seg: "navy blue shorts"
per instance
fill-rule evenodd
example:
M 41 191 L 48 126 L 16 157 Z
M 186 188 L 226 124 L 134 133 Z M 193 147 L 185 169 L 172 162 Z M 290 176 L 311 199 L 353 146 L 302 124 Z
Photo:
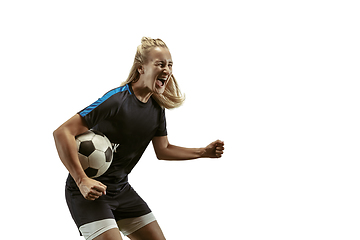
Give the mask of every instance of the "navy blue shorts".
M 66 199 L 71 215 L 79 229 L 82 225 L 105 219 L 113 218 L 116 221 L 129 218 L 133 218 L 142 216 L 151 212 L 151 211 L 147 204 L 135 191 L 128 182 L 122 183 L 120 187 L 118 186 L 114 192 L 111 187 L 107 187 L 106 194 L 93 201 L 85 199 L 76 185 L 74 185 L 72 178 L 69 176 L 66 186 L 65 193 Z M 106 185 L 106 182 L 102 182 Z

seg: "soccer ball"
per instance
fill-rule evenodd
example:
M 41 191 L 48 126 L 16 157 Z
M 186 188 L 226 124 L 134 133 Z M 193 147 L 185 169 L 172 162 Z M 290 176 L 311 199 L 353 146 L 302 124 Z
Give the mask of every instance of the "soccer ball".
M 90 130 L 80 135 L 76 136 L 76 140 L 78 151 L 78 156 L 81 164 L 87 176 L 91 178 L 95 178 L 100 176 L 105 173 L 110 166 L 113 158 L 113 154 L 111 142 L 109 140 L 104 134 L 98 131 L 94 130 Z

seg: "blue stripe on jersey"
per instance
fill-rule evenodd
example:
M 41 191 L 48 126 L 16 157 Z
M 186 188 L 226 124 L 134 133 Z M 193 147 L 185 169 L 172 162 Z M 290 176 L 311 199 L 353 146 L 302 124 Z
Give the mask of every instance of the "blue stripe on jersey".
M 112 90 L 107 93 L 102 97 L 100 98 L 92 104 L 79 113 L 83 118 L 85 116 L 97 107 L 102 103 L 112 96 L 117 93 L 122 92 L 127 90 L 130 94 L 132 94 L 129 88 L 128 84 L 124 85 L 126 86 L 122 86 Z

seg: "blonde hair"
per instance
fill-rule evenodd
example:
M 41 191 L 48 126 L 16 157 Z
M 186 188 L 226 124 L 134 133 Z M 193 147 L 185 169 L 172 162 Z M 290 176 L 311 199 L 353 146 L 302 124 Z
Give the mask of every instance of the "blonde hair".
M 121 86 L 134 82 L 138 81 L 140 77 L 140 73 L 138 71 L 139 66 L 147 62 L 147 56 L 150 51 L 151 50 L 156 47 L 162 47 L 168 49 L 165 43 L 160 39 L 155 39 L 144 37 L 141 40 L 141 45 L 138 46 L 133 65 L 131 69 L 128 77 L 126 81 L 121 84 Z M 163 94 L 153 93 L 152 98 L 163 108 L 172 109 L 180 106 L 184 101 L 186 96 L 182 95 L 177 82 L 173 74 L 172 74 L 169 79 Z

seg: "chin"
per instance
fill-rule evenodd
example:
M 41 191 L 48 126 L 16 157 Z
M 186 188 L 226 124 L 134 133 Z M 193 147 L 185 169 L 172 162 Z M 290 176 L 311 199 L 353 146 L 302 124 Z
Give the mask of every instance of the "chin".
M 153 93 L 158 94 L 163 94 L 165 90 L 166 86 L 166 83 L 165 85 L 161 87 L 157 87 L 159 86 L 154 85 L 153 89 Z
M 154 92 L 154 93 L 159 94 L 163 94 L 165 89 L 166 88 L 162 88 L 160 89 L 156 88 Z

